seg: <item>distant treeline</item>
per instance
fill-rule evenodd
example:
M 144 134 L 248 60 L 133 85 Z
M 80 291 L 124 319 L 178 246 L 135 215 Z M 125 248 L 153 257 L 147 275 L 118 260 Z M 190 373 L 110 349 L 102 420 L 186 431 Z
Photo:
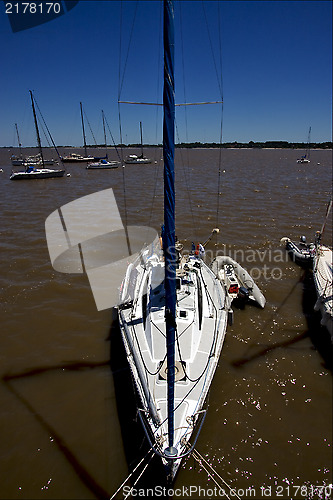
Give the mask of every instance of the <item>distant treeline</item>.
M 199 142 L 187 143 L 179 143 L 174 146 L 178 148 L 240 148 L 238 149 L 247 148 L 274 148 L 297 149 L 306 149 L 309 147 L 312 149 L 332 149 L 332 142 L 314 143 L 306 144 L 308 143 L 298 143 L 294 142 L 292 143 L 285 141 L 275 141 L 255 142 L 251 141 L 247 143 L 243 143 L 235 141 L 233 142 L 228 142 L 220 144 L 218 143 L 203 143 Z M 122 147 L 141 148 L 141 144 L 130 144 L 126 145 L 117 145 L 117 147 Z M 143 144 L 144 148 L 155 147 L 162 147 L 161 143 L 157 145 L 153 145 Z M 92 145 L 91 145 L 88 147 L 97 147 Z M 98 147 L 103 147 L 103 145 L 99 145 Z
M 274 148 L 297 149 L 315 148 L 322 149 L 332 149 L 332 142 L 314 143 L 306 144 L 308 143 L 292 143 L 285 141 L 275 141 L 255 142 L 251 141 L 247 143 L 243 143 L 235 141 L 233 142 L 228 142 L 220 144 L 218 143 L 202 143 L 198 142 L 192 143 L 181 143 L 176 145 L 176 147 L 209 148 L 220 148 L 218 147 L 227 148 Z
M 255 142 L 251 141 L 247 143 L 243 143 L 235 141 L 233 142 L 226 142 L 221 144 L 217 143 L 203 143 L 199 142 L 185 143 L 179 143 L 174 146 L 178 148 L 240 148 L 238 149 L 247 148 L 268 148 L 301 149 L 307 149 L 308 147 L 311 149 L 332 149 L 332 142 L 314 143 L 306 144 L 308 143 L 301 143 L 282 141 L 275 141 Z M 119 148 L 123 147 L 134 148 L 141 148 L 141 144 L 136 144 L 119 144 L 115 146 Z M 143 144 L 143 148 L 149 148 L 162 147 L 162 144 L 154 145 Z M 97 145 L 87 145 L 88 148 L 105 148 L 105 145 L 99 144 Z M 57 147 L 75 148 L 82 146 L 73 146 L 69 145 L 67 146 L 59 146 Z M 3 146 L 7 148 L 13 148 L 13 146 Z M 114 145 L 108 145 L 108 147 L 114 147 Z

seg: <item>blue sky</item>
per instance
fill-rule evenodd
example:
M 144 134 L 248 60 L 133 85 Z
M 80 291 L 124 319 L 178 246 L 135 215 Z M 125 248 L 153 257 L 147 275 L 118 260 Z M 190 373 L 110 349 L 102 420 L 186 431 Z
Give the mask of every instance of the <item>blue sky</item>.
M 223 140 L 240 142 L 276 140 L 306 142 L 310 125 L 312 129 L 311 140 L 317 142 L 332 141 L 332 3 L 328 1 L 221 1 L 204 1 L 186 1 L 176 2 L 176 102 L 219 101 L 220 94 L 211 47 L 211 40 L 219 74 L 220 68 L 219 33 L 221 42 L 223 89 Z M 28 90 L 32 89 L 57 145 L 82 145 L 79 103 L 82 102 L 97 141 L 103 142 L 101 112 L 103 108 L 117 143 L 119 139 L 118 101 L 119 85 L 119 60 L 123 74 L 128 46 L 129 52 L 121 95 L 122 100 L 161 102 L 162 89 L 161 72 L 161 6 L 159 1 L 126 2 L 81 0 L 72 10 L 60 17 L 37 27 L 13 33 L 3 3 L 0 4 L 1 82 L 0 146 L 16 145 L 14 124 L 18 123 L 23 146 L 36 145 Z M 180 140 L 219 142 L 221 110 L 219 105 L 187 107 L 187 133 L 184 129 L 185 109 L 176 109 Z M 139 142 L 139 121 L 143 122 L 144 142 L 161 142 L 161 108 L 142 106 L 120 105 L 123 142 Z M 94 143 L 87 124 L 87 142 Z M 136 14 L 131 45 L 130 36 L 135 10 Z M 120 37 L 121 12 L 122 28 Z

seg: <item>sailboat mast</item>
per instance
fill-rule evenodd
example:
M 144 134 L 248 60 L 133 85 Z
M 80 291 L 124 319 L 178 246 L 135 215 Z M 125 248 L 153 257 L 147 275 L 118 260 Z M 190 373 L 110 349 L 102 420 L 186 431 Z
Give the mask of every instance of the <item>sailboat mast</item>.
M 142 123 L 140 120 L 140 129 L 141 145 L 141 156 L 143 159 L 143 144 L 142 129 Z
M 106 133 L 105 122 L 104 111 L 102 110 L 103 129 L 104 133 L 104 141 L 106 153 L 106 158 L 108 158 L 107 151 L 107 142 Z
M 175 354 L 176 304 L 176 266 L 175 243 L 175 197 L 174 174 L 174 132 L 175 112 L 174 89 L 174 13 L 173 0 L 164 0 L 164 29 L 163 33 L 164 41 L 164 72 L 163 105 L 164 114 L 163 121 L 163 146 L 164 168 L 164 228 L 163 243 L 165 262 L 165 311 L 167 351 L 168 423 L 168 448 L 164 451 L 171 458 L 177 455 L 177 451 L 174 447 L 174 405 L 175 383 Z
M 85 155 L 87 158 L 86 136 L 85 138 L 85 134 L 84 121 L 83 115 L 82 102 L 80 102 L 81 119 L 82 125 L 83 139 L 84 145 Z
M 40 136 L 38 126 L 37 118 L 34 104 L 34 100 L 33 95 L 31 89 L 29 92 L 30 94 L 32 106 L 33 113 L 34 119 L 38 145 L 40 154 L 41 156 L 43 168 L 45 167 L 42 149 L 41 144 Z
M 21 144 L 19 135 L 17 123 L 15 123 L 15 125 L 17 136 L 19 149 L 20 153 L 20 157 L 22 158 L 22 152 L 21 148 L 22 144 Z
M 311 126 L 310 126 L 308 136 L 308 140 L 307 153 L 307 157 L 309 160 L 310 156 L 310 146 L 311 130 Z

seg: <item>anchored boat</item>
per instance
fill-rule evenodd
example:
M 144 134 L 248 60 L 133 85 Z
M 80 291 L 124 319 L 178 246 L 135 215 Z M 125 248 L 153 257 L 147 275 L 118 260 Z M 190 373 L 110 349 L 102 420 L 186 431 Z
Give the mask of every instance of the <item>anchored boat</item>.
M 137 155 L 133 154 L 126 157 L 125 162 L 127 164 L 150 164 L 152 161 L 148 158 L 144 156 L 143 151 L 143 147 L 142 128 L 142 122 L 140 122 L 140 127 L 141 147 L 141 155 Z
M 318 245 L 317 248 L 313 264 L 313 269 L 314 281 L 318 298 L 315 305 L 315 310 L 320 310 L 322 317 L 321 324 L 326 327 L 330 334 L 333 342 L 333 270 L 332 249 L 323 245 Z
M 195 444 L 206 413 L 205 402 L 220 356 L 225 337 L 231 301 L 223 283 L 194 251 L 184 256 L 182 246 L 176 240 L 175 231 L 174 146 L 174 118 L 175 114 L 174 91 L 174 42 L 173 27 L 174 21 L 173 4 L 172 0 L 164 0 L 164 95 L 163 99 L 164 115 L 163 139 L 164 175 L 164 223 L 161 239 L 161 251 L 140 256 L 137 262 L 129 265 L 122 287 L 121 305 L 118 309 L 120 327 L 130 367 L 141 404 L 138 413 L 147 437 L 154 452 L 161 457 L 170 481 L 174 479 L 182 459 L 191 452 Z
M 298 245 L 287 237 L 281 238 L 280 243 L 284 245 L 290 257 L 294 262 L 303 267 L 311 267 L 313 263 L 313 259 L 316 251 L 314 243 L 306 244 L 306 236 L 301 236 Z
M 30 95 L 35 125 L 38 145 L 39 149 L 39 154 L 40 162 L 37 166 L 35 163 L 25 163 L 22 165 L 26 168 L 22 171 L 16 172 L 12 172 L 9 180 L 18 180 L 39 179 L 63 177 L 65 172 L 65 169 L 54 169 L 46 168 L 42 149 L 35 106 L 35 99 L 31 90 Z
M 297 159 L 297 163 L 303 163 L 301 164 L 310 163 L 310 140 L 311 132 L 311 128 L 310 126 L 308 136 L 308 140 L 306 152 L 305 154 L 300 157 L 302 158 Z

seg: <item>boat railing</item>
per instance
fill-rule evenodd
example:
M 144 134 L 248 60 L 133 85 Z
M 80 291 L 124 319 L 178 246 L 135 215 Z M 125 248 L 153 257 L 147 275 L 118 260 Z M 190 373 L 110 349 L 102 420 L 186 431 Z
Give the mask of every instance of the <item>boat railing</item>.
M 188 443 L 182 443 L 182 447 L 187 446 L 188 449 L 184 452 L 171 457 L 171 456 L 161 451 L 156 448 L 156 441 L 153 443 L 151 436 L 146 427 L 146 423 L 141 413 L 145 413 L 147 412 L 139 408 L 138 414 L 140 418 L 145 434 L 148 440 L 149 444 L 154 452 L 156 454 L 166 461 L 175 460 L 179 460 L 191 454 L 195 447 L 203 424 L 205 419 L 207 410 L 203 410 L 197 414 L 199 417 L 199 423 L 197 423 L 197 429 L 194 438 L 193 444 Z

